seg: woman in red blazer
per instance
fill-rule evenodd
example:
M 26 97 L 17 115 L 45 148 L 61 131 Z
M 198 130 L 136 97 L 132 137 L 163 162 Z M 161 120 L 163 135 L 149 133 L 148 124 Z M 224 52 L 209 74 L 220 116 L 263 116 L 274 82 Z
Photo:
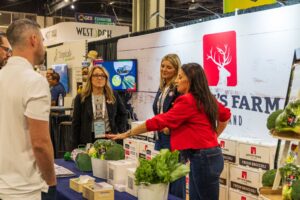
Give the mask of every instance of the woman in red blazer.
M 195 200 L 219 200 L 219 177 L 223 169 L 224 162 L 221 150 L 218 144 L 217 138 L 226 127 L 231 115 L 230 110 L 217 101 L 210 91 L 205 74 L 201 66 L 196 63 L 190 63 L 182 66 L 177 77 L 176 82 L 177 89 L 182 95 L 176 99 L 173 107 L 168 112 L 157 115 L 139 126 L 122 134 L 116 135 L 107 135 L 107 137 L 114 139 L 122 139 L 149 131 L 161 130 L 167 126 L 171 131 L 171 150 L 179 150 L 183 153 L 184 157 L 190 161 L 189 188 L 190 199 Z

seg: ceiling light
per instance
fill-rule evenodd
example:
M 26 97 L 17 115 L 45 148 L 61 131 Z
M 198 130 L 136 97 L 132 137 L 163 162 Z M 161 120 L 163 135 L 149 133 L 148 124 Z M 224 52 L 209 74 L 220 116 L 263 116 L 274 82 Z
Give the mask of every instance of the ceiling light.
M 70 1 L 68 0 L 64 0 L 64 2 L 68 3 Z
M 73 9 L 74 11 L 75 7 L 72 3 L 71 8 L 72 9 Z

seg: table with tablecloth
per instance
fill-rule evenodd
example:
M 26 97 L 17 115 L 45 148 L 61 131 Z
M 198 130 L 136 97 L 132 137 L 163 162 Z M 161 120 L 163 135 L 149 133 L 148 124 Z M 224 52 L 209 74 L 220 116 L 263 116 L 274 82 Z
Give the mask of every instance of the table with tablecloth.
M 78 193 L 69 188 L 69 179 L 75 177 L 66 177 L 64 178 L 58 178 L 57 181 L 57 200 L 82 200 L 83 198 L 81 193 Z M 92 172 L 80 172 L 76 167 L 74 162 L 72 161 L 65 161 L 62 159 L 56 159 L 55 162 L 56 164 L 64 167 L 70 170 L 75 173 L 77 177 L 80 175 L 87 175 L 92 176 Z M 119 192 L 115 190 L 115 200 L 137 200 L 137 198 L 125 192 Z M 168 200 L 183 200 L 181 199 L 171 195 L 169 195 Z M 96 180 L 94 181 L 98 182 L 105 181 L 104 179 L 96 178 L 95 176 Z

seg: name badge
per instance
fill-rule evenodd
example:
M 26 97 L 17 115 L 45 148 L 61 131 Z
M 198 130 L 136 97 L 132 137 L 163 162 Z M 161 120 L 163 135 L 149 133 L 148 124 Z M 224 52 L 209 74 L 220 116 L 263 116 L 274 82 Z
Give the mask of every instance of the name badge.
M 98 121 L 95 121 L 94 124 L 94 128 L 95 138 L 101 138 L 105 137 L 105 122 L 102 120 Z

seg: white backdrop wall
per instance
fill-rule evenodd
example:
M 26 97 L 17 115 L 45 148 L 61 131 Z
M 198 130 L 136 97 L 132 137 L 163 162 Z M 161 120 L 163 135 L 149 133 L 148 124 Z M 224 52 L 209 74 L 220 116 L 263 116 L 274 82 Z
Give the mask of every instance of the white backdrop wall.
M 208 52 L 203 49 L 203 36 L 210 34 L 218 34 L 224 32 L 234 32 L 236 35 L 236 46 L 231 48 L 236 48 L 236 70 L 236 83 L 234 86 L 222 85 L 210 86 L 212 92 L 224 103 L 231 108 L 232 114 L 231 123 L 227 129 L 225 134 L 241 137 L 263 139 L 271 142 L 275 141 L 269 135 L 266 126 L 266 120 L 269 113 L 279 108 L 283 108 L 295 48 L 300 48 L 300 24 L 298 19 L 300 19 L 300 4 L 283 7 L 274 9 L 230 17 L 218 19 L 169 30 L 140 36 L 123 39 L 119 40 L 118 47 L 118 59 L 134 58 L 138 59 L 138 91 L 133 97 L 132 103 L 139 120 L 144 120 L 153 116 L 152 107 L 152 103 L 159 84 L 159 74 L 161 57 L 169 53 L 176 53 L 180 56 L 182 63 L 196 62 L 202 65 L 207 58 Z M 209 48 L 224 48 L 226 38 L 221 38 L 220 43 L 213 41 L 216 45 Z M 229 64 L 227 69 L 232 66 Z M 215 76 L 211 74 L 207 76 Z
M 47 67 L 52 69 L 52 65 L 57 64 L 67 64 L 68 66 L 69 77 L 70 91 L 65 98 L 65 106 L 71 106 L 72 100 L 76 95 L 77 93 L 77 82 L 82 82 L 81 68 L 82 70 L 81 64 L 84 59 L 84 57 L 86 54 L 86 41 L 84 40 L 79 40 L 81 41 L 71 42 L 66 42 L 62 45 L 56 47 L 50 48 L 47 49 Z

